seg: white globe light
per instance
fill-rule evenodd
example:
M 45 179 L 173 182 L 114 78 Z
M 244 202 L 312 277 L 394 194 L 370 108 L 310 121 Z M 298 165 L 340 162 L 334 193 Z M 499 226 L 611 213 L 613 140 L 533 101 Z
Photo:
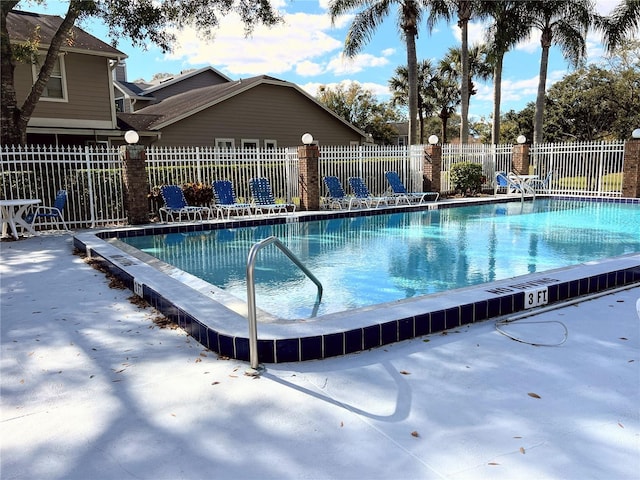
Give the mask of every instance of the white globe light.
M 310 133 L 306 133 L 302 135 L 302 140 L 303 144 L 308 145 L 312 144 L 314 140 L 312 135 Z
M 124 136 L 125 140 L 128 144 L 135 144 L 139 141 L 139 136 L 136 131 L 130 130 L 126 132 Z
M 437 144 L 439 139 L 437 135 L 430 135 L 428 139 L 429 144 L 434 145 L 436 145 Z
M 517 137 L 517 143 L 522 144 L 524 144 L 526 141 L 527 140 L 525 136 L 523 135 L 521 135 Z
M 636 129 L 632 132 L 632 137 L 636 139 L 640 139 L 640 128 Z

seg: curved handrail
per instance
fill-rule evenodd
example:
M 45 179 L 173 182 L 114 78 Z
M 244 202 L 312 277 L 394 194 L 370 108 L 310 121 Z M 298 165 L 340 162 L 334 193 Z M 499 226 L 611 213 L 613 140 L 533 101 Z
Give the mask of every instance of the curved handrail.
M 321 301 L 323 290 L 322 284 L 282 242 L 274 235 L 260 241 L 253 245 L 248 255 L 246 271 L 247 283 L 248 314 L 249 328 L 249 336 L 250 364 L 254 374 L 258 371 L 259 364 L 258 360 L 257 337 L 257 318 L 255 300 L 255 289 L 254 272 L 255 262 L 258 252 L 263 248 L 273 243 L 315 283 L 318 288 L 318 295 L 316 301 L 316 306 Z

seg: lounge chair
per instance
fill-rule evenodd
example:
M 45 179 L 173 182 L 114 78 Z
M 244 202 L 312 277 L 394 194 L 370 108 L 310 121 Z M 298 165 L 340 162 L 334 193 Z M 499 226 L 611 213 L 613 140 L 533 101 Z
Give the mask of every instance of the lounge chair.
M 391 197 L 385 196 L 372 196 L 369 191 L 364 181 L 361 177 L 350 177 L 348 180 L 351 187 L 354 192 L 355 196 L 365 203 L 368 208 L 371 208 L 373 206 L 378 207 L 382 204 L 387 205 Z
M 391 188 L 393 195 L 396 199 L 396 206 L 400 201 L 404 200 L 409 204 L 415 203 L 422 204 L 429 199 L 435 202 L 439 199 L 439 192 L 408 192 L 397 172 L 393 171 L 385 171 L 385 176 Z
M 507 174 L 504 172 L 496 172 L 496 180 L 494 184 L 494 195 L 496 195 L 499 190 L 505 190 L 505 193 L 519 193 L 523 194 L 527 193 L 531 193 L 535 195 L 535 191 L 525 183 L 521 181 L 519 181 L 517 175 L 513 174 Z
M 177 185 L 166 185 L 161 187 L 161 194 L 164 201 L 165 205 L 159 209 L 160 221 L 174 221 L 177 214 L 178 221 L 182 221 L 183 214 L 190 220 L 192 215 L 194 220 L 198 217 L 202 222 L 204 213 L 209 220 L 211 211 L 210 207 L 196 206 L 192 206 L 188 205 L 181 187 Z M 163 213 L 165 217 L 163 220 Z
M 227 180 L 216 180 L 212 184 L 215 200 L 215 207 L 224 220 L 226 212 L 226 219 L 229 219 L 231 214 L 244 214 L 251 215 L 251 204 L 247 203 L 241 203 L 237 202 L 233 185 L 231 181 Z
M 260 177 L 256 178 L 252 178 L 249 183 L 253 199 L 253 207 L 256 213 L 265 213 L 270 214 L 283 213 L 287 213 L 290 207 L 294 213 L 296 206 L 292 203 L 276 203 L 275 199 L 273 195 L 270 183 L 268 179 L 264 177 Z
M 33 228 L 42 221 L 46 224 L 51 226 L 55 225 L 56 229 L 60 231 L 60 223 L 63 226 L 65 231 L 69 231 L 64 219 L 62 212 L 63 211 L 67 201 L 67 190 L 59 190 L 56 195 L 53 206 L 38 206 L 33 213 L 28 214 L 25 218 L 25 221 Z
M 550 193 L 553 171 L 549 170 L 545 178 L 543 179 L 533 179 L 529 182 L 529 186 L 536 192 L 545 193 Z
M 344 191 L 340 180 L 335 176 L 324 176 L 323 180 L 328 191 L 328 196 L 324 198 L 326 206 L 330 209 L 336 208 L 339 209 L 348 208 L 350 211 L 352 207 L 360 207 L 363 203 L 362 201 L 354 196 L 347 196 Z

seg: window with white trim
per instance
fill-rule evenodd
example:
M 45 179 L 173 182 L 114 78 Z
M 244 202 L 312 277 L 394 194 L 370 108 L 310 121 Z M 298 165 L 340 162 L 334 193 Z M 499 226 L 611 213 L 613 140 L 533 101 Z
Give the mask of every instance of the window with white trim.
M 264 148 L 267 149 L 277 149 L 277 140 L 264 140 Z
M 235 140 L 232 138 L 216 138 L 215 140 L 215 144 L 217 148 L 224 149 L 231 149 L 235 147 Z
M 52 101 L 67 102 L 67 90 L 64 59 L 64 55 L 59 55 L 55 63 L 49 79 L 44 89 L 40 99 L 46 101 Z M 40 69 L 45 60 L 45 56 L 39 56 L 39 65 L 32 64 L 33 79 L 34 83 L 37 80 Z
M 241 139 L 241 145 L 243 149 L 257 149 L 259 145 L 259 140 L 255 139 Z

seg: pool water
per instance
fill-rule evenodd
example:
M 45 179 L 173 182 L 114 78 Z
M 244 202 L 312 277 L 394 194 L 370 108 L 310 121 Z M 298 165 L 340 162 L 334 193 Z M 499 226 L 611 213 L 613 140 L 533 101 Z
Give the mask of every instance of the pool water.
M 121 238 L 128 244 L 202 279 L 246 302 L 246 263 L 250 248 L 258 241 L 273 235 L 279 238 L 324 285 L 322 303 L 315 305 L 317 288 L 275 245 L 261 249 L 255 265 L 256 303 L 258 308 L 282 319 L 300 319 L 419 296 L 640 251 L 640 208 L 632 204 L 539 199 L 534 202 L 475 205 L 455 208 L 240 228 Z

